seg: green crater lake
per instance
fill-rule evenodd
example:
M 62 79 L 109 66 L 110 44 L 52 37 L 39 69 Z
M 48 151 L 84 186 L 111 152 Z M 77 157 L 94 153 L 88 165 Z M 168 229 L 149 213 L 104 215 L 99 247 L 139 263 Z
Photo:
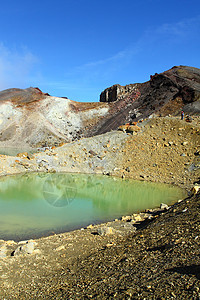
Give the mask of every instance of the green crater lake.
M 71 230 L 83 227 L 93 223 L 99 223 L 121 217 L 121 216 L 142 211 L 148 208 L 152 208 L 159 207 L 160 203 L 173 204 L 179 199 L 183 199 L 186 195 L 185 191 L 175 186 L 170 185 L 122 179 L 105 176 L 76 174 L 64 174 L 56 173 L 52 174 L 34 173 L 27 174 L 8 176 L 0 178 L 0 238 L 5 240 L 12 239 L 17 241 L 24 239 L 35 238 L 52 234 Z

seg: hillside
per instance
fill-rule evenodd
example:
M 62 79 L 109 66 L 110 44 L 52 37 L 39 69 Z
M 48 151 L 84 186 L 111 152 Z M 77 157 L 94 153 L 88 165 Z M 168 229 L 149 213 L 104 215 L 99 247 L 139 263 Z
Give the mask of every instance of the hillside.
M 54 146 L 80 139 L 82 137 L 88 137 L 104 133 L 116 129 L 122 124 L 147 118 L 153 114 L 164 116 L 169 114 L 174 115 L 179 115 L 182 108 L 187 113 L 191 115 L 200 114 L 200 69 L 190 67 L 178 66 L 159 74 L 152 75 L 148 82 L 132 84 L 123 87 L 119 85 L 115 85 L 105 90 L 101 94 L 99 103 L 86 103 L 76 102 L 66 98 L 53 97 L 44 93 L 37 88 L 28 88 L 24 90 L 18 89 L 9 89 L 0 92 L 0 148 L 5 147 L 15 147 L 25 148 Z
M 124 86 L 116 85 L 112 86 L 101 93 L 100 101 L 105 102 L 114 102 L 115 111 L 111 116 L 107 115 L 97 130 L 93 131 L 98 134 L 110 130 L 115 129 L 122 124 L 135 121 L 146 118 L 153 114 L 156 114 L 161 116 L 165 116 L 169 114 L 177 116 L 183 109 L 185 113 L 194 114 L 200 114 L 200 69 L 183 66 L 178 66 L 159 74 L 150 75 L 150 81 L 140 84 L 132 84 Z
M 48 146 L 68 142 L 59 147 L 52 147 L 38 153 L 19 153 L 15 156 L 0 155 L 0 174 L 3 187 L 8 175 L 20 173 L 28 177 L 28 172 L 46 172 L 52 179 L 55 173 L 86 173 L 120 177 L 122 181 L 130 178 L 138 180 L 165 183 L 179 186 L 189 193 L 190 197 L 180 200 L 170 207 L 149 209 L 138 214 L 133 214 L 102 224 L 90 224 L 82 229 L 68 232 L 56 231 L 51 236 L 41 237 L 31 235 L 29 240 L 19 237 L 15 240 L 4 241 L 2 236 L 0 242 L 0 298 L 5 299 L 166 299 L 200 299 L 200 279 L 199 275 L 200 255 L 200 238 L 199 224 L 200 194 L 191 195 L 191 188 L 200 183 L 200 159 L 199 70 L 186 67 L 178 67 L 154 76 L 149 82 L 124 87 L 116 86 L 111 87 L 114 91 L 112 99 L 101 96 L 101 103 L 80 103 L 64 98 L 56 98 L 43 93 L 38 89 L 30 88 L 25 90 L 11 89 L 0 93 L 1 133 L 1 146 Z M 111 130 L 126 122 L 143 118 L 131 132 Z M 180 117 L 181 108 L 192 116 L 191 123 Z M 92 187 L 91 179 L 85 182 L 87 187 Z M 106 186 L 101 185 L 100 194 Z M 96 135 L 105 131 L 109 131 L 104 134 Z M 131 115 L 133 108 L 137 110 Z M 89 137 L 79 139 L 84 135 Z
M 0 298 L 5 299 L 147 299 L 199 299 L 200 295 L 199 289 L 200 283 L 199 271 L 200 259 L 200 233 L 199 229 L 200 203 L 200 193 L 178 202 L 168 209 L 152 211 L 148 210 L 140 214 L 135 214 L 103 224 L 95 225 L 90 225 L 81 230 L 55 234 L 37 239 L 31 235 L 32 240 L 16 242 L 11 240 L 7 241 L 0 240 Z M 194 116 L 191 124 L 177 117 L 153 117 L 147 122 L 142 122 L 141 130 L 133 134 L 115 131 L 89 138 L 85 138 L 56 148 L 32 155 L 23 152 L 15 157 L 0 155 L 0 175 L 8 175 L 16 173 L 39 172 L 49 172 L 50 178 L 56 172 L 70 172 L 112 175 L 122 177 L 124 181 L 128 177 L 140 180 L 168 183 L 178 185 L 188 191 L 193 187 L 194 183 L 199 183 L 200 175 L 200 139 L 199 116 Z M 16 250 L 26 249 L 27 245 L 33 248 L 30 252 Z M 95 233 L 107 230 L 111 233 L 103 235 Z M 91 188 L 91 180 L 87 180 L 85 185 Z M 6 180 L 6 176 L 2 176 L 2 180 Z

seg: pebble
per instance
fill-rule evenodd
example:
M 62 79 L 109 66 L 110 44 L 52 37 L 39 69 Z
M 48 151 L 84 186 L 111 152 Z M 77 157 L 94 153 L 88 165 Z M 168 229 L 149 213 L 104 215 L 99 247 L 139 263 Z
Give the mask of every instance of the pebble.
M 185 146 L 189 143 L 186 141 L 181 144 L 184 146 Z
M 160 209 L 164 210 L 168 210 L 169 208 L 170 207 L 166 204 L 162 203 L 160 205 Z
M 188 209 L 189 208 L 184 208 L 186 209 L 182 210 L 182 212 L 186 212 Z
M 187 154 L 183 153 L 179 156 L 186 157 L 186 155 Z
M 58 247 L 54 250 L 56 251 L 60 251 L 65 249 L 65 247 L 66 246 L 62 245 Z

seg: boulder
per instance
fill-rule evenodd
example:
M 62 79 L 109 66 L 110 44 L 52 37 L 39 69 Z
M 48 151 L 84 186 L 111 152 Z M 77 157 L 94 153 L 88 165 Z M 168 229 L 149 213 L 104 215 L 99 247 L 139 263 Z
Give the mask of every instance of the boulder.
M 114 229 L 111 227 L 105 227 L 107 226 L 98 228 L 97 233 L 102 236 L 105 235 L 115 234 L 114 233 Z
M 15 251 L 13 252 L 13 256 L 15 256 L 27 254 L 33 254 L 35 248 L 35 244 L 36 244 L 34 241 L 30 240 L 31 241 L 27 241 L 26 244 L 22 245 L 19 245 Z

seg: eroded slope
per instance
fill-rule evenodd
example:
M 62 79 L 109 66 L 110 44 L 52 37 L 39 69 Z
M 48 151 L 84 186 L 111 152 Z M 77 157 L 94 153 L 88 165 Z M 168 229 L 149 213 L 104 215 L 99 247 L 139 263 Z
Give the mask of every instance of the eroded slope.
M 0 147 L 44 147 L 58 145 L 80 139 L 83 137 L 89 137 L 115 130 L 122 124 L 137 121 L 141 119 L 147 118 L 153 114 L 164 116 L 169 114 L 174 115 L 179 115 L 182 109 L 186 113 L 199 115 L 200 111 L 200 69 L 189 67 L 179 66 L 162 73 L 151 76 L 150 81 L 140 84 L 131 84 L 124 87 L 117 85 L 111 87 L 102 92 L 99 103 L 85 103 L 77 102 L 64 98 L 53 97 L 45 94 L 37 88 L 29 88 L 24 90 L 16 89 L 11 89 L 0 92 Z

